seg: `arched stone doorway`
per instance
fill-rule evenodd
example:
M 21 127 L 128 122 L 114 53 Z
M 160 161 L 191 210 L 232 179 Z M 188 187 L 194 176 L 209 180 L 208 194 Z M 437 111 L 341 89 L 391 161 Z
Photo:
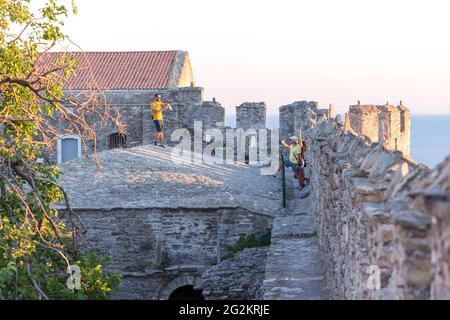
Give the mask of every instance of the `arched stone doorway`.
M 184 275 L 178 277 L 171 281 L 162 288 L 156 298 L 156 299 L 161 300 L 175 300 L 179 299 L 192 300 L 205 300 L 200 290 L 195 289 L 199 282 L 199 277 L 191 275 Z
M 168 300 L 205 300 L 205 299 L 202 294 L 201 290 L 195 290 L 193 285 L 187 285 L 178 288 L 173 291 L 169 296 Z

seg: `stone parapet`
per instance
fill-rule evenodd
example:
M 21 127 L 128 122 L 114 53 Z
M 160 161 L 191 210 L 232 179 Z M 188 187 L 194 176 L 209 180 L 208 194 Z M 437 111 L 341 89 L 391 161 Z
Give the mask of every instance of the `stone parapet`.
M 241 128 L 245 130 L 250 129 L 266 129 L 266 104 L 263 102 L 246 102 L 236 107 L 236 128 Z
M 280 126 L 280 138 L 287 140 L 292 135 L 298 136 L 300 129 L 307 135 L 309 130 L 316 124 L 318 118 L 319 112 L 318 103 L 313 101 L 298 101 L 291 104 L 282 106 L 279 108 Z
M 405 158 L 401 152 L 387 150 L 382 144 L 374 144 L 369 138 L 345 131 L 343 125 L 332 120 L 319 123 L 313 130 L 310 139 L 308 156 L 311 167 L 312 200 L 323 260 L 325 265 L 327 281 L 333 299 L 438 299 L 450 297 L 450 255 L 450 157 L 434 170 Z M 379 270 L 380 288 L 376 291 L 376 277 Z

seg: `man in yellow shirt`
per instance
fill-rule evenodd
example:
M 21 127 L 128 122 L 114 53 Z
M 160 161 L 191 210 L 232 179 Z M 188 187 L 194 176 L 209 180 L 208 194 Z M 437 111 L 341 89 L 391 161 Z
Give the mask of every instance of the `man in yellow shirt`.
M 156 130 L 156 132 L 153 144 L 160 147 L 165 148 L 164 143 L 163 145 L 164 134 L 163 132 L 164 128 L 163 115 L 163 111 L 167 110 L 169 108 L 169 104 L 167 103 L 162 102 L 161 95 L 159 94 L 155 94 L 155 100 L 151 105 L 152 118 L 154 122 Z

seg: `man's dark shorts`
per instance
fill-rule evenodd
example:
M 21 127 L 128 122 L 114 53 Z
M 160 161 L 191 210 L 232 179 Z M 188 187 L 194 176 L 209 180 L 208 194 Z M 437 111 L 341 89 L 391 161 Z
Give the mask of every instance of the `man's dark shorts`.
M 163 120 L 154 120 L 154 122 L 156 129 L 157 132 L 163 132 L 164 129 L 164 125 Z

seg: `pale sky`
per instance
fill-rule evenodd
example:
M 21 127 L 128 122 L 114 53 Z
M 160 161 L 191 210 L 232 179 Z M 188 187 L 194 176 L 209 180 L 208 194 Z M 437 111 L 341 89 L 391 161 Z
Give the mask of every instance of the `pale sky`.
M 375 1 L 355 0 L 280 0 L 276 1 L 254 0 L 162 0 L 158 1 L 140 0 L 76 0 L 79 14 L 66 22 L 66 33 L 86 51 L 184 50 L 189 52 L 197 85 L 205 88 L 205 98 L 209 100 L 214 96 L 227 110 L 227 114 L 234 114 L 234 107 L 245 101 L 265 101 L 269 107 L 268 113 L 278 113 L 278 107 L 298 100 L 315 100 L 324 108 L 333 103 L 338 112 L 344 112 L 358 100 L 370 104 L 398 103 L 401 99 L 415 114 L 450 114 L 450 2 L 446 0 L 379 0 Z

